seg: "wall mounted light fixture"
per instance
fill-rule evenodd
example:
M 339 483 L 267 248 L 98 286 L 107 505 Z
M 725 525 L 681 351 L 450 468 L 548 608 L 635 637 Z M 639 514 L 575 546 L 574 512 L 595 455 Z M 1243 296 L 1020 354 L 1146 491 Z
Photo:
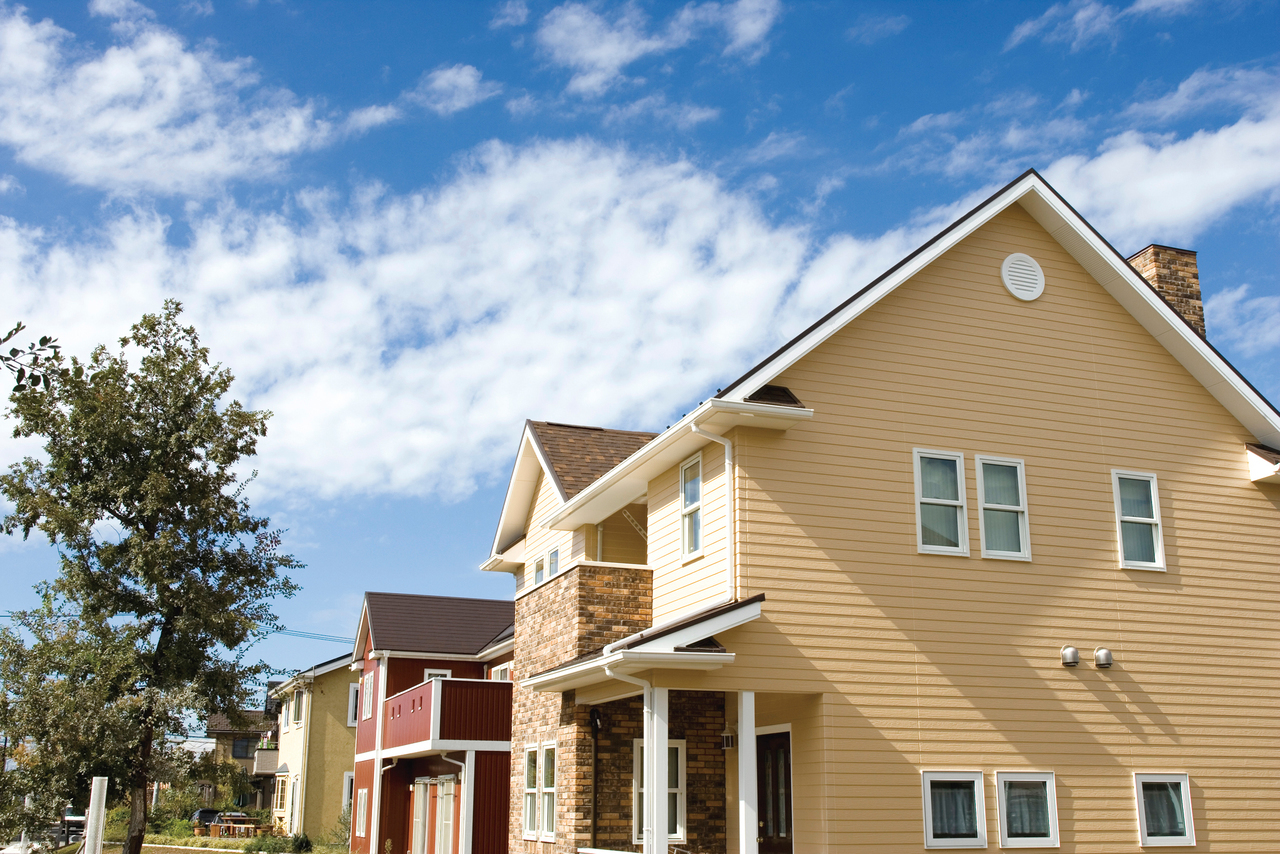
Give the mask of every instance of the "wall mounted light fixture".
M 1094 663 L 1097 668 L 1110 668 L 1113 663 L 1113 656 L 1111 651 L 1107 648 L 1103 647 L 1095 648 L 1094 655 Z
M 731 728 L 727 728 L 721 733 L 722 741 L 722 749 L 727 750 L 736 749 L 736 734 Z
M 1061 649 L 1061 662 L 1063 666 L 1070 667 L 1078 666 L 1080 658 L 1078 649 L 1070 645 L 1064 645 Z

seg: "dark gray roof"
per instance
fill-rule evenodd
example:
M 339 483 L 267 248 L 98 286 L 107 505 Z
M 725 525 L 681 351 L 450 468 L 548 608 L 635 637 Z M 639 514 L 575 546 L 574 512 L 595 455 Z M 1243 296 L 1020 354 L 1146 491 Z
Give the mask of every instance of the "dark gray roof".
M 206 727 L 206 736 L 212 736 L 219 733 L 253 734 L 274 731 L 276 727 L 276 720 L 274 716 L 268 717 L 264 710 L 242 709 L 240 713 L 246 720 L 246 726 L 240 727 L 234 726 L 226 715 L 219 713 L 209 715 Z
M 529 421 L 529 425 L 567 498 L 573 497 L 656 437 L 655 433 L 616 430 L 556 423 Z
M 514 621 L 514 601 L 394 593 L 366 592 L 365 600 L 374 649 L 405 652 L 475 655 L 488 646 Z

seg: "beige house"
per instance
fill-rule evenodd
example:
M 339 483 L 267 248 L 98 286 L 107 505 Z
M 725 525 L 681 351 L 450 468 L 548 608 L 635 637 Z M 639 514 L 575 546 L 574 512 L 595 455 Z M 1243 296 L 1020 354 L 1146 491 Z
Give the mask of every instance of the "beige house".
M 315 841 L 337 826 L 344 809 L 349 808 L 353 795 L 353 757 L 357 722 L 359 673 L 350 669 L 351 655 L 347 653 L 303 671 L 272 689 L 271 696 L 279 701 L 278 765 L 275 770 L 275 786 L 272 807 L 274 824 L 288 834 L 305 833 Z
M 242 725 L 232 723 L 228 716 L 219 713 L 210 715 L 207 722 L 205 736 L 214 740 L 213 752 L 215 760 L 221 763 L 234 763 L 242 769 L 250 792 L 235 799 L 237 806 L 258 809 L 266 808 L 272 797 L 274 763 L 264 770 L 264 764 L 260 759 L 264 755 L 263 747 L 274 743 L 276 723 L 272 700 L 268 696 L 265 710 L 249 709 L 240 710 Z M 220 797 L 214 782 L 208 781 L 201 784 L 206 803 L 215 803 Z
M 1274 851 L 1280 838 L 1280 439 L 1280 415 L 1205 340 L 1194 253 L 1155 246 L 1125 260 L 1036 173 L 1027 173 L 970 212 L 838 307 L 658 436 L 531 421 L 525 430 L 487 570 L 512 573 L 516 587 L 510 850 L 514 852 L 910 852 L 938 848 L 1051 848 L 1066 852 Z

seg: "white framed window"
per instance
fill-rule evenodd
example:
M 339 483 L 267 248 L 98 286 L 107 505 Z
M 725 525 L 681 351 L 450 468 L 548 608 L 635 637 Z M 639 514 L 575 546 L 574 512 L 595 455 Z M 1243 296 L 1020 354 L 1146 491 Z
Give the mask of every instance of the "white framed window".
M 1135 794 L 1139 824 L 1140 844 L 1145 847 L 1158 846 L 1195 846 L 1195 836 L 1188 774 L 1182 773 L 1166 774 L 1140 773 L 1134 775 Z
M 975 455 L 979 504 L 979 515 L 982 556 L 986 558 L 1030 560 L 1029 527 L 1024 464 L 1021 460 Z
M 668 741 L 667 822 L 668 842 L 686 842 L 687 777 L 685 740 L 674 739 Z M 632 797 L 633 819 L 633 842 L 643 843 L 643 830 L 644 800 L 643 796 L 644 776 L 644 746 L 642 738 L 633 741 L 633 788 Z
M 1000 847 L 1008 848 L 1059 847 L 1059 839 L 1056 800 L 1055 775 L 1051 772 L 996 772 L 996 780 L 999 811 Z
M 983 773 L 979 771 L 922 771 L 922 786 L 925 844 L 925 848 L 985 848 L 987 844 Z
M 276 777 L 274 794 L 272 807 L 274 812 L 285 812 L 287 805 L 286 800 L 288 791 L 289 779 L 287 775 L 280 775 Z
M 349 693 L 347 715 L 347 726 L 352 727 L 357 726 L 359 717 L 360 707 L 360 685 L 358 681 L 349 685 Z
M 507 681 L 511 680 L 511 663 L 505 663 L 500 665 L 496 665 L 490 668 L 490 679 Z
M 288 731 L 291 717 L 290 712 L 290 705 L 289 698 L 287 697 L 281 700 L 281 707 L 279 719 L 280 721 L 281 731 Z
M 544 841 L 554 841 L 555 835 L 556 807 L 556 745 L 552 743 L 544 743 L 541 747 L 540 800 L 540 808 L 542 815 L 542 824 L 540 838 Z
M 548 578 L 555 577 L 559 571 L 559 549 L 551 549 L 547 556 L 547 570 Z
M 365 837 L 367 832 L 368 792 L 368 788 L 362 788 L 357 791 L 355 811 L 354 832 L 357 837 Z
M 963 453 L 917 449 L 913 449 L 913 461 L 916 503 L 918 552 L 924 553 L 965 556 L 969 554 L 964 458 Z
M 366 720 L 371 718 L 373 713 L 374 676 L 374 672 L 367 672 L 363 677 L 362 700 L 362 718 Z
M 536 585 L 543 582 L 545 573 L 545 558 L 539 558 L 535 561 L 534 570 L 534 584 Z
M 1113 487 L 1117 519 L 1117 534 L 1122 568 L 1165 571 L 1165 562 L 1159 504 L 1157 478 L 1155 474 L 1112 470 Z
M 525 749 L 523 818 L 523 839 L 536 839 L 539 827 L 538 818 L 538 760 L 539 750 L 537 745 L 527 745 Z
M 702 474 L 701 455 L 699 454 L 681 464 L 679 474 L 682 555 L 687 559 L 701 555 L 703 546 L 702 513 Z
M 303 717 L 303 708 L 305 692 L 302 689 L 294 690 L 292 708 L 293 706 L 292 719 L 292 723 L 296 725 L 301 724 Z
M 354 795 L 354 772 L 348 771 L 343 773 L 342 802 L 342 809 L 346 810 L 350 808 L 352 804 Z
M 433 679 L 446 678 L 444 679 L 451 678 L 451 670 L 435 668 L 426 668 L 424 671 L 424 683 Z

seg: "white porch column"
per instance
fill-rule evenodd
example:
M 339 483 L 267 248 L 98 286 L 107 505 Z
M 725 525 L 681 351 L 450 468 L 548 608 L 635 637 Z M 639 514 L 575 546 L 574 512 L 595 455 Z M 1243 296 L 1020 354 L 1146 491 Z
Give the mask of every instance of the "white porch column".
M 668 850 L 668 758 L 669 689 L 653 687 L 652 742 L 646 747 L 646 803 L 649 807 L 653 830 L 654 854 L 665 854 Z
M 374 699 L 373 708 L 376 715 L 373 781 L 369 822 L 369 854 L 383 854 L 379 842 L 381 802 L 383 783 L 382 751 L 383 747 L 384 701 L 386 697 L 387 669 L 388 659 L 384 656 L 375 655 L 374 660 L 379 660 L 378 685 L 377 692 Z
M 759 834 L 758 819 L 757 762 L 755 727 L 755 702 L 754 691 L 739 691 L 738 696 L 738 766 L 739 830 L 740 854 L 758 854 L 758 838 Z

